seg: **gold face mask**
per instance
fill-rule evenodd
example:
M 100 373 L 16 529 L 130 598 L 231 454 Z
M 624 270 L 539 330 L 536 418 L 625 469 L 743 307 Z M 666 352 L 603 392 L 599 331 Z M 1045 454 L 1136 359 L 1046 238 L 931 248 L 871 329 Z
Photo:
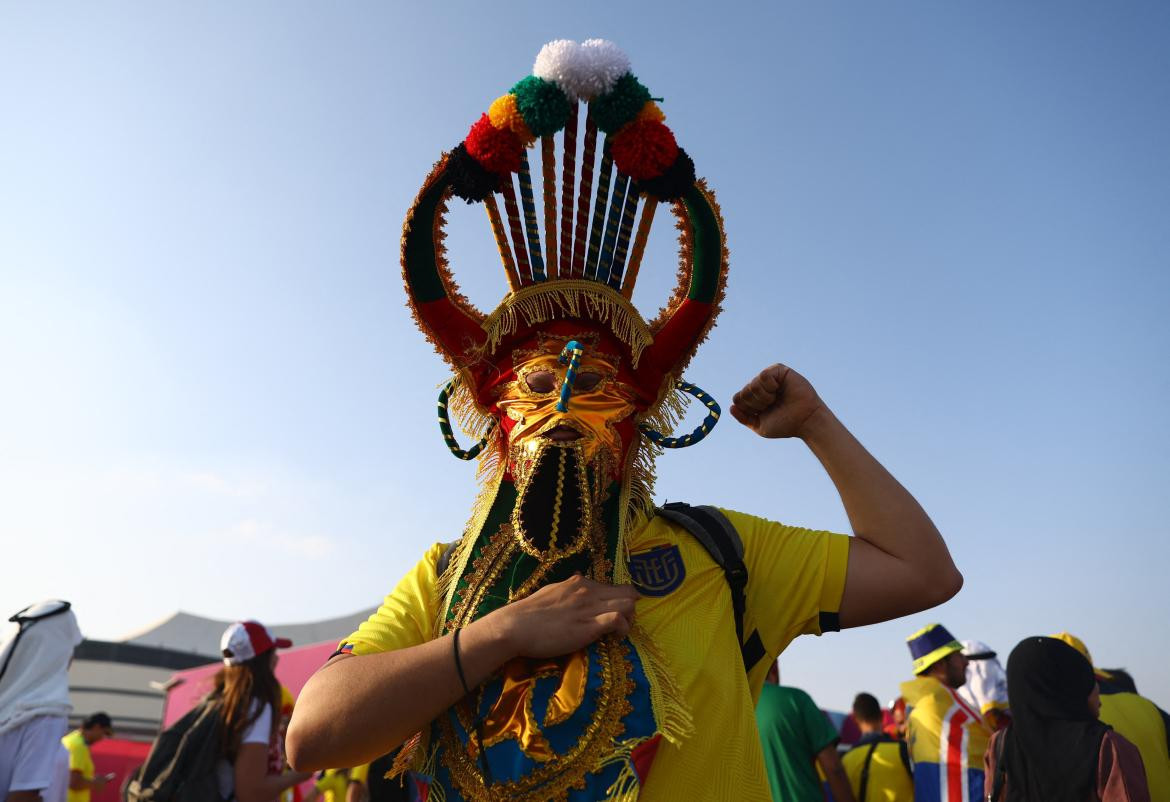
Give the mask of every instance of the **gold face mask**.
M 602 449 L 608 451 L 616 464 L 621 462 L 621 442 L 612 425 L 634 412 L 633 393 L 616 379 L 617 367 L 602 356 L 585 353 L 581 359 L 565 413 L 556 410 L 568 366 L 560 364 L 557 354 L 541 354 L 523 360 L 515 366 L 517 379 L 503 386 L 496 405 L 515 423 L 509 436 L 512 448 L 538 445 L 537 438 L 560 426 L 570 427 L 581 434 L 580 443 L 586 462 L 593 461 Z

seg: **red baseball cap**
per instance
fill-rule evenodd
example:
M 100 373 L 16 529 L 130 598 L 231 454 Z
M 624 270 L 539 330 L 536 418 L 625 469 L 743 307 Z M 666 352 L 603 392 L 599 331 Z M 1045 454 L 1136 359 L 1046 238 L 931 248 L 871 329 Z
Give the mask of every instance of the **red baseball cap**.
M 254 620 L 232 623 L 225 631 L 221 639 L 221 648 L 225 665 L 237 665 L 276 648 L 287 648 L 293 645 L 291 640 L 284 638 L 274 638 L 267 628 Z

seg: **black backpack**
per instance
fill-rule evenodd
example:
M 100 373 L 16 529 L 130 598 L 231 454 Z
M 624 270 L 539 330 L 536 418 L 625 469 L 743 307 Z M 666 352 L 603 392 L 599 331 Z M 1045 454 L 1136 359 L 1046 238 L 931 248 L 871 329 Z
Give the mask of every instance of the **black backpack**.
M 702 544 L 714 562 L 723 570 L 730 589 L 737 636 L 741 649 L 745 672 L 749 671 L 764 657 L 766 652 L 758 631 L 754 630 L 745 639 L 743 631 L 748 573 L 744 560 L 743 543 L 733 525 L 718 508 L 711 506 L 693 506 L 683 502 L 674 502 L 655 509 L 655 513 L 684 528 Z M 437 565 L 437 574 L 442 575 L 445 571 L 458 540 L 446 545 Z
M 220 725 L 222 706 L 218 701 L 206 699 L 157 736 L 145 762 L 134 775 L 126 787 L 125 802 L 222 802 L 215 769 L 220 755 Z

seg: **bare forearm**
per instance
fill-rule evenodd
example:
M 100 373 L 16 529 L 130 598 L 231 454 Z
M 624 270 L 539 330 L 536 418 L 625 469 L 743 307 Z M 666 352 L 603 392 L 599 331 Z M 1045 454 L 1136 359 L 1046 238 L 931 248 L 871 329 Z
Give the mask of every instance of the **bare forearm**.
M 914 497 L 873 457 L 828 408 L 823 407 L 803 426 L 802 437 L 822 464 L 837 488 L 854 532 L 861 543 L 854 543 L 842 612 L 842 626 L 853 626 L 903 615 L 940 603 L 955 594 L 962 585 L 962 579 L 938 530 Z M 886 592 L 883 607 L 849 604 L 850 593 L 869 595 L 871 581 L 880 581 L 890 586 L 900 582 L 905 594 Z M 863 564 L 880 570 L 868 570 L 865 577 L 859 577 L 857 568 Z
M 387 753 L 423 727 L 465 694 L 455 667 L 452 636 L 446 636 L 415 647 L 373 655 L 335 658 L 308 681 L 299 698 L 287 733 L 288 760 L 296 769 L 315 770 L 330 767 L 359 765 Z M 479 684 L 515 654 L 506 635 L 489 616 L 470 624 L 460 633 L 459 646 L 462 665 L 469 688 Z

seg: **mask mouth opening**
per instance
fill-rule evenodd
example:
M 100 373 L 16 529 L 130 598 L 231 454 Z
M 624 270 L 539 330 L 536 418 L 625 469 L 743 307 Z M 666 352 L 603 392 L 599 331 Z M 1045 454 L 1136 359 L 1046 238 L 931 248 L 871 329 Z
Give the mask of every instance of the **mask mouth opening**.
M 581 447 L 576 441 L 580 434 L 570 427 L 563 427 L 578 436 L 572 440 L 560 442 L 550 438 L 541 438 L 536 453 L 530 457 L 518 484 L 518 499 L 513 515 L 513 524 L 525 551 L 541 560 L 556 559 L 578 552 L 585 544 L 593 517 L 593 507 L 589 494 L 588 472 Z
M 558 443 L 565 443 L 577 441 L 584 436 L 576 427 L 562 423 L 540 435 L 548 440 Z

